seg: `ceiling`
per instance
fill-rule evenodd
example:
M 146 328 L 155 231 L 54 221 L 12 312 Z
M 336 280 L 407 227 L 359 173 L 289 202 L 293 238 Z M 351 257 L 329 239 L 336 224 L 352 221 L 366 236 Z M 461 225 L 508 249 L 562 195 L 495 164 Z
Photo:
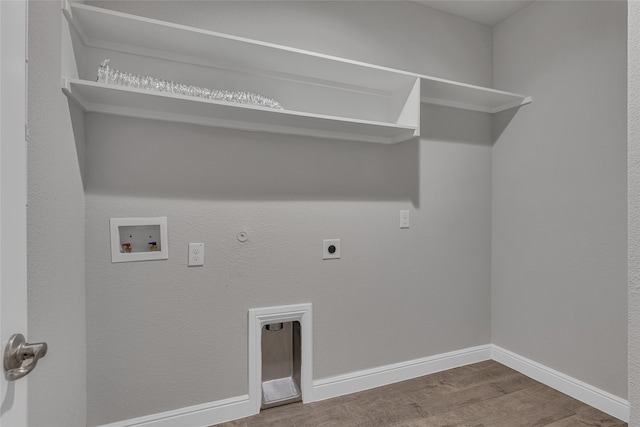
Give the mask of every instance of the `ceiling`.
M 416 0 L 417 2 L 440 10 L 448 13 L 466 18 L 487 25 L 492 26 L 507 18 L 516 12 L 534 1 L 535 0 Z

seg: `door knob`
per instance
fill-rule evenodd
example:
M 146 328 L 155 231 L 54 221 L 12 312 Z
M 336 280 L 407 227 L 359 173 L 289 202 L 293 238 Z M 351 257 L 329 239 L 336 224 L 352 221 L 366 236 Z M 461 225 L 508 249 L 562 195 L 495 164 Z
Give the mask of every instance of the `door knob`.
M 14 381 L 23 377 L 30 373 L 36 366 L 38 360 L 46 355 L 48 347 L 46 343 L 27 344 L 23 334 L 14 334 L 9 339 L 5 348 L 4 357 L 5 378 L 9 381 Z M 24 366 L 22 363 L 29 360 L 32 360 Z

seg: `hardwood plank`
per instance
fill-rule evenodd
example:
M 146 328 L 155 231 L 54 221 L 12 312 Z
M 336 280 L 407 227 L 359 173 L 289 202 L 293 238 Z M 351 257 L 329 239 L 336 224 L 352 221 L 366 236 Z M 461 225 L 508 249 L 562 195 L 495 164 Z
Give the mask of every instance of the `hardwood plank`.
M 490 384 L 482 384 L 475 387 L 471 387 L 447 394 L 435 396 L 427 396 L 418 402 L 425 408 L 427 413 L 431 416 L 452 411 L 457 411 L 466 406 L 473 405 L 481 405 L 484 401 L 498 397 L 504 394 L 496 389 Z
M 539 383 L 531 378 L 514 371 L 512 375 L 504 378 L 500 380 L 493 381 L 489 384 L 493 387 L 504 394 L 508 394 L 531 387 Z
M 603 412 L 591 407 L 585 405 L 578 409 L 576 414 L 568 418 L 550 424 L 546 427 L 567 427 L 578 426 L 601 427 L 617 427 L 626 426 L 627 424 Z
M 576 415 L 556 422 L 551 424 L 544 427 L 567 427 L 586 426 L 584 427 L 595 426 L 620 427 L 628 426 L 626 425 L 628 424 L 619 420 L 612 421 L 611 423 L 601 424 L 595 423 L 592 421 L 586 421 L 582 420 Z
M 483 417 L 482 420 L 485 424 L 497 427 L 538 426 L 545 426 L 556 421 L 566 418 L 576 413 L 576 409 L 583 404 L 570 397 L 541 384 L 539 384 L 520 391 L 505 395 L 504 399 L 510 400 L 506 406 L 506 414 L 499 418 L 493 416 Z
M 623 427 L 627 424 L 494 361 L 486 361 L 374 389 L 309 404 L 296 403 L 268 409 L 255 416 L 218 425 L 230 427 L 276 426 L 281 427 L 435 427 L 457 426 L 474 427 L 505 427 L 532 426 L 559 427 L 580 426 L 603 427 Z

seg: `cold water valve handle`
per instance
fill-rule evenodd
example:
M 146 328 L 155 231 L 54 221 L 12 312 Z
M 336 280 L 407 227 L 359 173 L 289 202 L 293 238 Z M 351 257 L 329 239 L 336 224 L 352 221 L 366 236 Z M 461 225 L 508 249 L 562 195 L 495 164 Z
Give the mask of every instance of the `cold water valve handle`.
M 9 339 L 5 348 L 4 357 L 4 361 L 5 377 L 7 381 L 14 381 L 23 377 L 30 373 L 36 367 L 38 360 L 46 355 L 48 348 L 47 343 L 38 343 L 32 344 L 26 343 L 25 337 L 21 334 L 14 334 Z M 22 363 L 30 359 L 32 361 L 24 365 Z

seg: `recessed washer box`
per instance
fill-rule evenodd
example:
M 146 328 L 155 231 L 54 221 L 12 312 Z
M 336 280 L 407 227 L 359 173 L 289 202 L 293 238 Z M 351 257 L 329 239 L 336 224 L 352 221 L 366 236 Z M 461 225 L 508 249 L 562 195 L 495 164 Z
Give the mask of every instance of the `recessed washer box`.
M 125 262 L 157 260 L 168 259 L 167 218 L 163 217 L 139 218 L 110 218 L 112 263 Z

